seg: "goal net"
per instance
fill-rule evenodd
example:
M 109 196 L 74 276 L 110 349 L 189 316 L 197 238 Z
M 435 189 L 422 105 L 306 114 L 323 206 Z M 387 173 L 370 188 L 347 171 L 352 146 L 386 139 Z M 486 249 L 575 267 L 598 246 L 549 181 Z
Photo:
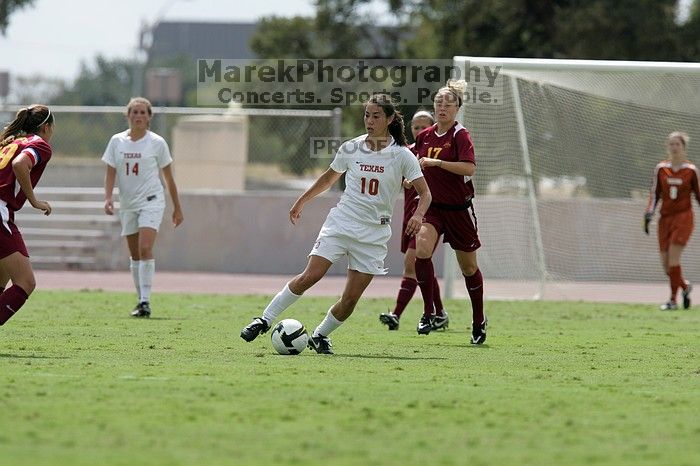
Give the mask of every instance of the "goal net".
M 642 232 L 642 220 L 655 165 L 665 157 L 667 135 L 675 130 L 689 133 L 688 159 L 700 163 L 700 64 L 680 63 L 520 59 L 454 57 L 454 62 L 469 85 L 459 120 L 470 130 L 474 141 L 478 167 L 474 180 L 476 191 L 475 203 L 482 246 L 478 253 L 479 265 L 489 284 L 486 295 L 497 299 L 500 290 L 508 290 L 507 296 L 525 298 L 560 298 L 579 283 L 651 282 L 665 279 L 658 256 L 655 218 L 649 237 Z M 464 293 L 463 281 L 452 252 L 446 249 L 444 279 L 447 294 Z M 685 274 L 691 279 L 700 279 L 700 239 L 690 241 L 683 258 Z

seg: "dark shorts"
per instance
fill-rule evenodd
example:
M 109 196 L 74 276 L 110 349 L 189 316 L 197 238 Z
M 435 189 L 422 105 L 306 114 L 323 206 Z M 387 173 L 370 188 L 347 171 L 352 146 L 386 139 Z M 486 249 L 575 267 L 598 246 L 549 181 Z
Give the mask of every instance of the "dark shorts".
M 26 257 L 29 257 L 29 255 L 21 234 L 14 222 L 3 219 L 2 225 L 0 225 L 0 259 L 4 258 L 16 252 L 19 252 Z
M 458 250 L 469 252 L 477 250 L 481 245 L 478 235 L 476 217 L 472 209 L 456 210 L 447 210 L 439 209 L 431 205 L 425 216 L 424 222 L 433 225 L 439 235 L 444 235 L 443 243 L 449 243 L 453 250 Z
M 667 252 L 671 244 L 685 246 L 689 240 L 693 232 L 694 226 L 693 212 L 690 208 L 689 210 L 671 215 L 661 216 L 658 225 L 658 235 L 659 247 L 661 252 Z

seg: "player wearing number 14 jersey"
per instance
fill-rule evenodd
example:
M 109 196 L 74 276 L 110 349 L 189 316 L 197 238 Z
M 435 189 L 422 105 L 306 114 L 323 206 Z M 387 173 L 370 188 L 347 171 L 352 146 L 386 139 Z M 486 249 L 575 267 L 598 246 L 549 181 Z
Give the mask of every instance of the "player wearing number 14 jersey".
M 692 287 L 682 276 L 680 260 L 683 251 L 694 229 L 694 223 L 691 199 L 693 195 L 700 202 L 699 176 L 697 167 L 686 159 L 686 150 L 689 139 L 686 133 L 674 132 L 669 135 L 667 142 L 669 159 L 656 165 L 648 206 L 644 218 L 644 232 L 649 235 L 649 226 L 657 204 L 661 201 L 660 217 L 658 227 L 658 240 L 661 259 L 664 270 L 669 277 L 671 294 L 669 300 L 661 306 L 661 310 L 674 310 L 678 308 L 676 300 L 678 290 L 682 288 L 683 306 L 687 310 L 690 306 L 690 294 Z
M 101 160 L 107 165 L 105 180 L 105 213 L 113 216 L 114 210 L 112 195 L 115 179 L 118 184 L 120 205 L 119 212 L 122 228 L 121 234 L 126 237 L 131 257 L 130 267 L 138 297 L 137 307 L 130 313 L 134 317 L 150 317 L 150 295 L 155 266 L 153 247 L 166 205 L 164 195 L 164 190 L 159 177 L 161 169 L 174 207 L 172 219 L 175 228 L 183 221 L 183 217 L 171 166 L 172 160 L 167 143 L 161 136 L 149 131 L 152 109 L 150 102 L 143 98 L 132 98 L 127 107 L 127 117 L 130 129 L 112 136 Z
M 431 196 L 417 160 L 407 147 L 402 117 L 387 94 L 375 94 L 365 106 L 364 122 L 367 133 L 344 143 L 338 151 L 329 168 L 292 206 L 289 216 L 292 224 L 296 224 L 306 203 L 329 188 L 345 173 L 345 189 L 336 207 L 331 209 L 311 250 L 306 269 L 290 281 L 268 304 L 261 317 L 257 317 L 241 331 L 241 338 L 249 342 L 268 330 L 276 318 L 306 291 L 323 277 L 332 264 L 345 255 L 348 259 L 347 282 L 341 298 L 328 311 L 326 316 L 313 333 L 308 345 L 318 353 L 332 354 L 329 334 L 340 326 L 353 312 L 358 300 L 375 275 L 385 274 L 384 259 L 387 253 L 387 242 L 391 235 L 390 221 L 395 202 L 402 188 L 402 178 L 411 181 L 419 197 L 418 205 L 406 228 L 406 234 L 415 235 L 421 227 L 422 219 L 431 201 Z

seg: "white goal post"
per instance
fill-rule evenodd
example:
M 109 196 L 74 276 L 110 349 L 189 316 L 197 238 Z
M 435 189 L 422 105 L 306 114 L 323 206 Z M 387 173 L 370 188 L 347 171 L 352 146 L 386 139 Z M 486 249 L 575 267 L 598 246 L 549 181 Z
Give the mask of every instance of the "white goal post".
M 641 220 L 655 164 L 664 158 L 666 138 L 671 131 L 685 131 L 692 137 L 687 156 L 700 164 L 700 64 L 690 63 L 502 58 L 455 56 L 454 65 L 469 85 L 459 118 L 471 132 L 475 145 L 478 168 L 474 181 L 476 189 L 475 203 L 482 246 L 478 253 L 479 264 L 487 280 L 486 297 L 499 298 L 497 289 L 510 286 L 521 290 L 520 298 L 538 299 L 564 297 L 563 290 L 579 282 L 638 282 L 661 281 L 665 278 L 659 264 L 655 228 L 648 237 L 641 232 Z M 464 295 L 464 286 L 452 251 L 445 250 L 444 289 L 445 296 Z M 683 256 L 688 271 L 700 280 L 700 248 L 692 240 Z M 488 282 L 498 284 L 489 290 Z

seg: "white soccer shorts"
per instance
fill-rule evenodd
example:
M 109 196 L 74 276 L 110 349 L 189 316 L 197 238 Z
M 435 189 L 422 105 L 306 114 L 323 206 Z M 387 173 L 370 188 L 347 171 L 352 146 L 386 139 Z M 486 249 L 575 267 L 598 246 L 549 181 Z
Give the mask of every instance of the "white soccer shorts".
M 122 228 L 121 236 L 125 236 L 134 234 L 138 232 L 140 228 L 151 228 L 158 231 L 163 218 L 165 207 L 152 207 L 147 209 L 142 209 L 135 211 L 119 211 Z
M 318 237 L 309 255 L 314 255 L 322 257 L 334 263 L 346 254 L 348 258 L 348 269 L 372 275 L 386 275 L 388 271 L 384 266 L 384 260 L 388 252 L 387 241 L 383 240 L 375 243 L 364 243 L 344 235 L 331 234 L 329 235 L 322 232 Z

